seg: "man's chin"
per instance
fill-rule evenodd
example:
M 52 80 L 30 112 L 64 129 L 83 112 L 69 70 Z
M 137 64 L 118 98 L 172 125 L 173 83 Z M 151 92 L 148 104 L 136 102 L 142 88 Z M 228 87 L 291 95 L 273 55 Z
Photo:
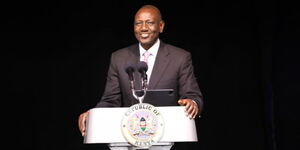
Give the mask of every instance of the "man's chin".
M 141 38 L 139 39 L 140 43 L 145 44 L 147 44 L 151 43 L 150 39 L 148 38 Z
M 152 42 L 148 41 L 139 40 L 141 41 L 139 42 L 143 45 L 152 45 Z

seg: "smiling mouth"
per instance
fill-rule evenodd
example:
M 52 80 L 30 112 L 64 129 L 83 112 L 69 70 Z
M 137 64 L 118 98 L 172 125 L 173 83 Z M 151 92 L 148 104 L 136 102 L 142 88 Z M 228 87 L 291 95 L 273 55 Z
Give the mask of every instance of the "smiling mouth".
M 146 33 L 148 34 L 144 33 L 139 35 L 143 38 L 148 38 L 150 34 Z

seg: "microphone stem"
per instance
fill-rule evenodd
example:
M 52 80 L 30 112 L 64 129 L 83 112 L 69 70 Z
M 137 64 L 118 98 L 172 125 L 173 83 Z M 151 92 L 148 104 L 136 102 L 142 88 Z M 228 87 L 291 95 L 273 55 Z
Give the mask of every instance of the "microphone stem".
M 142 79 L 143 83 L 143 96 L 140 97 L 140 103 L 142 103 L 146 95 L 146 93 L 148 88 L 147 79 L 147 75 L 146 77 L 143 81 Z
M 143 89 L 146 90 L 147 90 L 148 86 L 147 84 L 147 80 L 143 80 Z
M 138 100 L 138 97 L 135 92 L 134 83 L 132 79 L 130 82 L 130 88 L 132 92 L 133 97 Z
M 131 80 L 130 83 L 130 89 L 133 90 L 135 89 L 133 80 Z

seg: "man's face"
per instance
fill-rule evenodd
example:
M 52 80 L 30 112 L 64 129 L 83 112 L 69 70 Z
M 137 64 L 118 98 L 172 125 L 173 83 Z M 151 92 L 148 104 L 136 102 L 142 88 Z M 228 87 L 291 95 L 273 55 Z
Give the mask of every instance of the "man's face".
M 140 42 L 143 47 L 143 48 L 148 49 L 155 43 L 159 36 L 159 32 L 160 34 L 162 32 L 164 27 L 164 23 L 161 19 L 159 13 L 154 9 L 148 8 L 146 9 L 142 9 L 138 11 L 135 17 L 134 28 L 135 35 L 137 40 Z

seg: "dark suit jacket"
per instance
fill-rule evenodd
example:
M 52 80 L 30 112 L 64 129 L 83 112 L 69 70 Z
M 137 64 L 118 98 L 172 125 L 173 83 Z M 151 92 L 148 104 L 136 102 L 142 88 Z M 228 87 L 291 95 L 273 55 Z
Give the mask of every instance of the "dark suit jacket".
M 178 95 L 178 99 L 173 102 L 170 102 L 170 106 L 178 105 L 177 100 L 180 98 L 189 98 L 195 100 L 200 108 L 202 107 L 202 95 L 195 77 L 192 63 L 191 54 L 183 49 L 161 42 L 155 62 L 151 77 L 149 81 L 148 89 L 174 89 Z M 140 57 L 138 44 L 135 44 L 128 47 L 115 51 L 111 56 L 111 60 L 108 72 L 106 85 L 105 90 L 100 101 L 97 103 L 96 107 L 129 107 L 134 104 L 139 102 L 133 98 L 132 93 L 130 89 L 130 82 L 127 74 L 124 69 L 125 65 L 129 63 L 137 64 L 140 60 Z M 135 81 L 134 81 L 136 89 L 141 89 L 141 84 L 140 75 L 138 71 L 134 72 Z

